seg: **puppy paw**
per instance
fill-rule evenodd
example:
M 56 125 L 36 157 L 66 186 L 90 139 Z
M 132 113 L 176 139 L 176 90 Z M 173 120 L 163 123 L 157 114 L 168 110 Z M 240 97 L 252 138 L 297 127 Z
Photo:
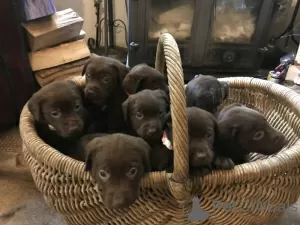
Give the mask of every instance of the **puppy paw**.
M 229 170 L 234 168 L 235 164 L 234 163 L 230 158 L 220 156 L 218 157 L 217 157 L 214 163 L 217 170 L 218 169 Z

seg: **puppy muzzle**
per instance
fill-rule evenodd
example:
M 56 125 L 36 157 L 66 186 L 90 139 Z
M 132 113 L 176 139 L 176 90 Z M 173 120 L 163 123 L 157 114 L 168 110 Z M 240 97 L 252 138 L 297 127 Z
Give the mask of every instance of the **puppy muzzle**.
M 85 97 L 91 102 L 97 105 L 101 105 L 104 104 L 104 103 L 106 99 L 106 94 L 105 94 L 99 90 L 90 88 L 86 88 L 84 92 L 85 93 Z
M 207 166 L 211 164 L 213 160 L 213 153 L 211 149 L 207 147 L 201 146 L 196 147 L 190 148 L 190 164 L 192 167 L 196 167 Z
M 66 124 L 65 125 L 62 131 L 61 130 L 61 135 L 64 137 L 68 137 L 75 136 L 81 133 L 83 129 L 83 122 L 79 120 L 74 120 L 76 121 L 70 121 Z
M 161 129 L 153 128 L 146 128 L 145 130 L 144 128 L 141 134 L 141 137 L 147 141 L 151 141 L 160 140 L 163 134 L 163 131 Z
M 130 207 L 135 201 L 137 197 L 133 193 L 129 192 L 126 192 L 118 193 L 118 191 L 117 191 L 104 198 L 104 203 L 107 208 L 114 209 L 122 209 Z

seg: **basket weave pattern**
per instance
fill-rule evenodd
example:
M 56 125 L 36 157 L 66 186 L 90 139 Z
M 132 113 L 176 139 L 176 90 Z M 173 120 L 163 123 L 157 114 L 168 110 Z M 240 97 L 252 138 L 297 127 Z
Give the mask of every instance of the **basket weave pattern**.
M 63 214 L 70 225 L 121 224 L 136 224 L 155 225 L 178 224 L 244 225 L 251 224 L 266 224 L 276 216 L 283 213 L 283 209 L 277 209 L 265 207 L 265 210 L 255 210 L 252 203 L 263 202 L 275 206 L 290 205 L 297 201 L 300 194 L 300 140 L 300 99 L 294 91 L 276 84 L 252 78 L 226 78 L 220 79 L 229 82 L 230 91 L 229 96 L 223 106 L 235 102 L 240 102 L 263 113 L 274 127 L 284 132 L 290 141 L 288 147 L 275 156 L 269 157 L 257 155 L 252 156 L 253 162 L 237 166 L 232 171 L 216 171 L 204 177 L 189 177 L 188 162 L 188 142 L 184 87 L 180 55 L 174 38 L 169 34 L 163 34 L 159 40 L 157 51 L 156 69 L 163 72 L 165 61 L 170 88 L 172 122 L 174 131 L 174 174 L 168 174 L 164 172 L 153 172 L 146 176 L 142 181 L 138 200 L 129 209 L 119 210 L 107 210 L 102 203 L 101 193 L 89 174 L 84 171 L 84 163 L 72 159 L 60 153 L 43 142 L 37 135 L 34 127 L 33 118 L 25 104 L 20 121 L 20 132 L 22 137 L 24 153 L 37 187 L 44 195 L 47 202 L 52 208 Z M 201 208 L 209 213 L 209 218 L 203 222 L 190 222 L 186 219 L 191 210 L 191 200 L 192 196 L 199 196 Z M 215 201 L 225 203 L 236 203 L 236 207 L 230 211 L 224 207 L 215 207 Z M 83 78 L 76 81 L 84 85 Z

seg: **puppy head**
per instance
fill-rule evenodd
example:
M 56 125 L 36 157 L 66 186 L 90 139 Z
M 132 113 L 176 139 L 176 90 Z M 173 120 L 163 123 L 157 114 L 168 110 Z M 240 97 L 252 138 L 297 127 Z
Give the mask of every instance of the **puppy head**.
M 107 208 L 114 209 L 126 208 L 127 207 L 134 203 L 138 195 L 140 181 L 142 178 L 145 172 L 150 172 L 151 168 L 150 167 L 149 157 L 151 149 L 149 145 L 145 141 L 140 138 L 122 134 L 113 134 L 102 137 L 97 137 L 87 144 L 86 149 L 87 154 L 86 159 L 86 171 L 89 171 L 91 175 L 101 189 L 102 189 L 103 203 Z
M 167 95 L 161 90 L 144 90 L 129 96 L 127 100 L 122 105 L 123 112 L 125 119 L 130 125 L 137 134 L 139 136 L 145 140 L 149 142 L 153 142 L 161 139 L 164 130 L 166 125 L 166 116 L 168 112 L 169 108 L 169 100 Z
M 222 101 L 226 99 L 228 95 L 228 86 L 226 82 L 220 83 L 217 78 L 209 75 L 199 75 L 190 81 L 187 85 L 185 90 L 187 97 L 187 106 L 190 107 L 195 106 L 199 108 L 203 109 L 212 113 L 214 113 L 218 107 L 222 102 Z
M 86 78 L 86 85 L 84 91 L 85 97 L 91 102 L 97 105 L 103 105 L 109 96 L 110 97 L 114 90 L 121 87 L 124 78 L 128 72 L 128 68 L 120 62 L 112 58 L 100 56 L 96 56 L 88 60 L 83 69 L 82 73 Z
M 228 140 L 238 146 L 245 151 L 244 154 L 248 154 L 251 152 L 262 153 L 260 154 L 270 155 L 274 154 L 281 150 L 287 142 L 287 140 L 283 134 L 283 133 L 279 131 L 271 126 L 263 115 L 257 111 L 249 108 L 240 104 L 232 104 L 221 111 L 218 121 L 220 132 L 220 138 Z
M 130 94 L 134 94 L 142 90 L 148 89 L 150 90 L 154 90 L 159 89 L 164 91 L 168 94 L 169 90 L 164 75 L 155 69 L 145 64 L 140 64 L 130 69 L 132 70 L 128 73 L 123 82 L 123 87 L 126 92 Z
M 85 110 L 84 110 L 82 102 L 82 91 L 80 87 L 71 81 L 56 81 L 47 85 L 42 88 L 32 96 L 28 103 L 28 107 L 33 116 L 35 120 L 39 123 L 47 124 L 52 126 L 59 136 L 67 138 L 76 135 L 82 132 L 84 127 Z
M 204 110 L 194 107 L 187 107 L 187 114 L 189 137 L 190 164 L 192 167 L 196 167 L 205 166 L 211 164 L 213 157 L 213 146 L 214 140 L 218 130 L 216 121 L 212 114 Z

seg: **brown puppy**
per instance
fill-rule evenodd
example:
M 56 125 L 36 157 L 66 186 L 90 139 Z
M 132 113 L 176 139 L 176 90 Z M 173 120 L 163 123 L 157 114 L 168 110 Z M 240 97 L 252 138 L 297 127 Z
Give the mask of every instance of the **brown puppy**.
M 212 76 L 206 75 L 196 75 L 195 78 L 190 81 L 187 85 L 185 91 L 186 91 L 187 107 L 197 107 L 212 113 L 216 113 L 215 112 L 217 108 L 228 96 L 229 89 L 228 88 L 228 84 L 225 82 L 221 82 L 216 78 Z
M 83 70 L 82 75 L 85 75 L 86 81 L 86 86 L 84 90 L 85 95 L 86 99 L 90 101 L 92 105 L 96 105 L 99 109 L 94 117 L 97 118 L 99 115 L 99 113 L 106 104 L 107 108 L 105 113 L 101 113 L 101 119 L 100 123 L 105 121 L 108 132 L 112 133 L 115 132 L 123 131 L 124 127 L 124 123 L 121 105 L 126 99 L 127 95 L 124 91 L 122 87 L 122 83 L 125 77 L 129 70 L 125 65 L 118 61 L 112 58 L 100 56 L 96 56 L 91 58 L 85 65 Z M 105 130 L 101 130 L 102 132 Z
M 83 96 L 82 89 L 72 81 L 56 81 L 47 85 L 42 88 L 32 96 L 28 103 L 28 107 L 34 118 L 36 124 L 36 128 L 39 135 L 45 142 L 65 154 L 69 154 L 70 147 L 84 132 L 87 121 L 87 113 L 83 105 Z
M 169 155 L 173 153 L 170 151 L 162 144 L 162 140 L 163 133 L 165 129 L 167 120 L 167 116 L 169 109 L 169 100 L 165 92 L 161 90 L 143 90 L 135 94 L 129 96 L 127 100 L 122 104 L 123 112 L 125 119 L 128 124 L 130 133 L 135 136 L 143 138 L 152 148 L 151 160 L 151 164 L 153 169 L 158 171 L 163 170 L 167 167 Z
M 153 68 L 145 64 L 140 64 L 135 66 L 130 70 L 130 71 L 125 78 L 123 82 L 123 87 L 125 91 L 129 94 L 134 94 L 142 90 L 148 89 L 153 90 L 159 89 L 164 91 L 168 94 L 169 90 L 167 84 L 166 79 L 163 74 L 160 73 L 160 72 Z
M 169 101 L 167 95 L 161 90 L 144 90 L 129 96 L 127 100 L 122 104 L 123 112 L 125 119 L 128 123 L 134 135 L 138 136 L 142 138 L 148 142 L 155 142 L 160 141 L 167 122 L 166 119 L 169 109 Z
M 223 165 L 224 159 L 228 162 L 228 158 L 232 160 L 236 164 L 241 164 L 247 162 L 247 157 L 249 153 L 253 152 L 268 155 L 274 154 L 281 150 L 287 142 L 287 140 L 282 133 L 271 126 L 263 115 L 257 111 L 238 103 L 235 103 L 224 108 L 220 113 L 218 120 L 219 134 L 216 148 L 218 157 L 222 155 L 223 159 L 217 160 L 216 164 L 217 168 L 224 169 L 231 169 Z M 228 164 L 232 166 L 232 163 Z
M 141 180 L 145 173 L 150 172 L 149 153 L 150 155 L 151 148 L 145 141 L 140 138 L 131 136 L 124 134 L 118 133 L 92 139 L 87 145 L 85 151 L 87 152 L 86 165 L 86 171 L 89 171 L 102 191 L 103 203 L 107 208 L 114 209 L 126 208 L 133 204 L 138 197 L 139 185 Z
M 218 132 L 217 122 L 212 114 L 204 110 L 200 109 L 196 107 L 188 107 L 187 110 L 188 129 L 189 135 L 189 155 L 190 167 L 196 171 L 199 169 L 204 169 L 203 171 L 207 172 L 206 168 L 209 169 L 214 157 L 213 149 L 215 138 Z M 172 131 L 170 123 L 167 130 L 168 138 L 172 143 Z

